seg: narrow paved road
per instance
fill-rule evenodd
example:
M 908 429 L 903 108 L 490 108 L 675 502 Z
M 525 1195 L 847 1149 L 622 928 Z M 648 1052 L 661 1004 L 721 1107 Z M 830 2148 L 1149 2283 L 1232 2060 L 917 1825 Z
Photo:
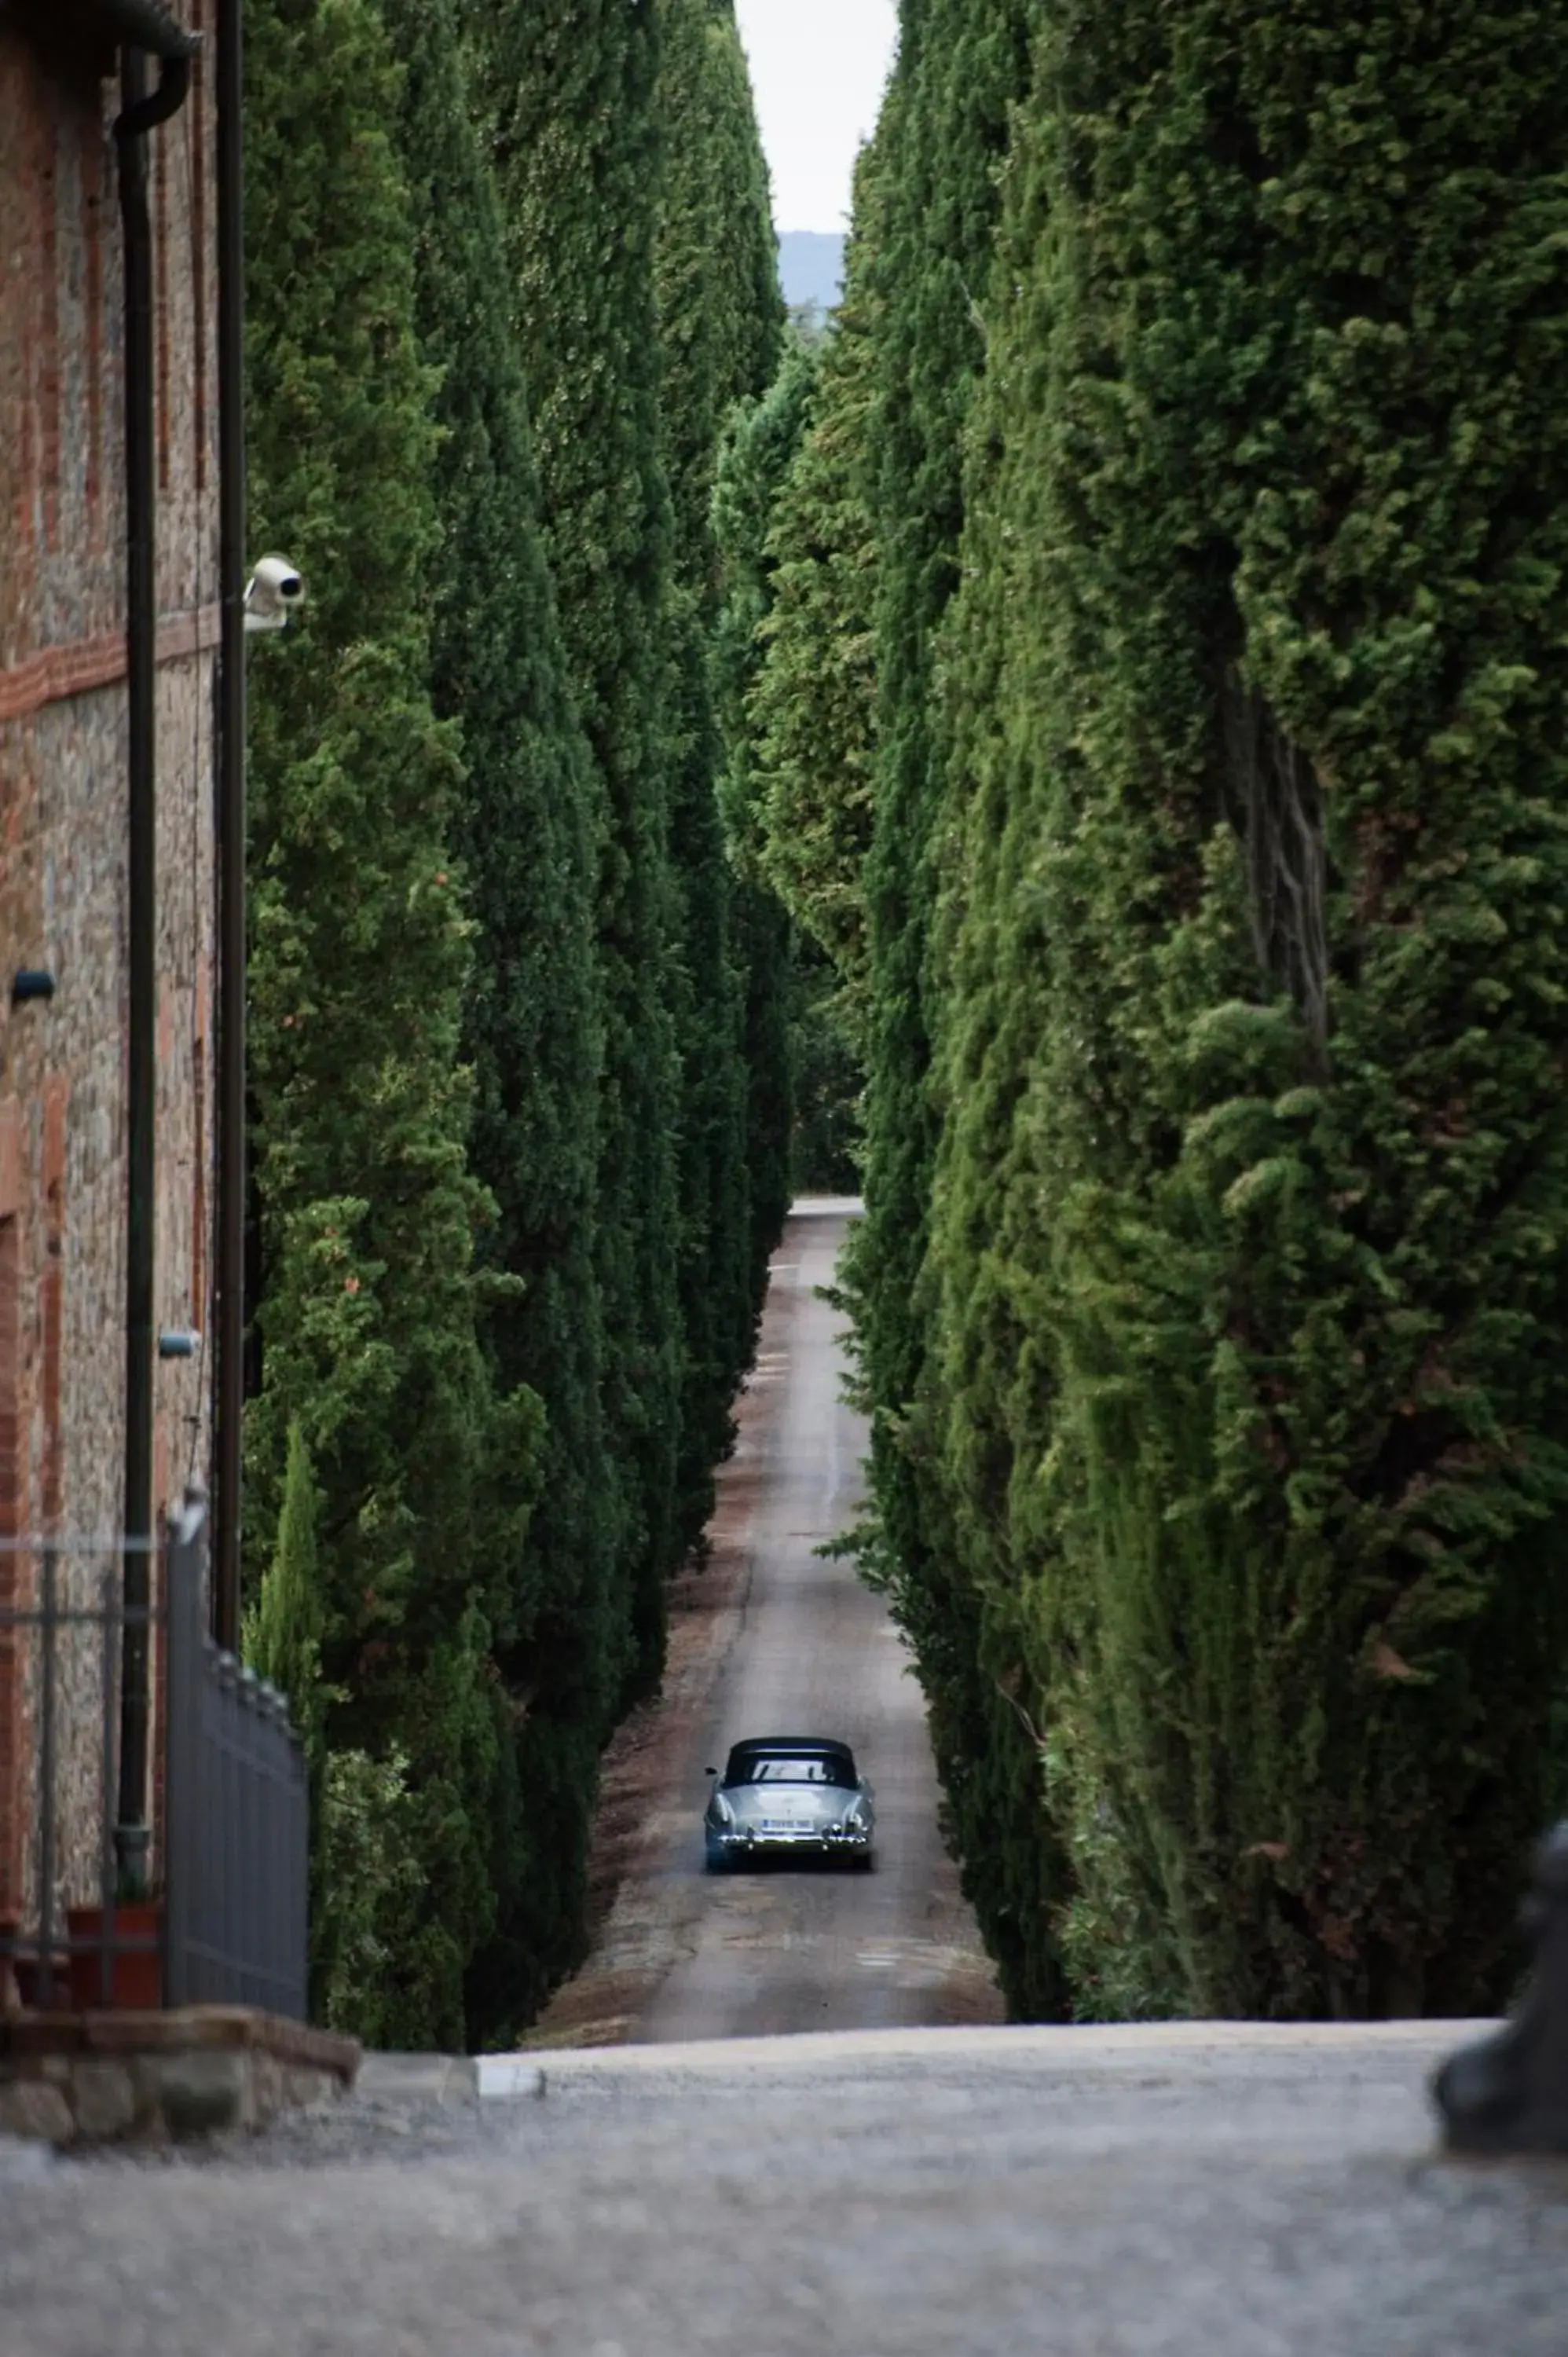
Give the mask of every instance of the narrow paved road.
M 843 1319 L 823 1298 L 857 1205 L 842 1198 L 799 1200 L 774 1261 L 757 1364 L 743 1401 L 737 1450 L 720 1476 L 711 1589 L 684 1632 L 679 1616 L 665 1696 L 641 1732 L 637 1789 L 617 1794 L 613 1765 L 605 1813 L 628 1851 L 617 1900 L 585 1972 L 563 1992 L 536 2033 L 541 2043 L 676 2041 L 828 2029 L 936 2026 L 1000 2019 L 1001 2005 L 938 1829 L 939 1792 L 919 1691 L 908 1652 L 885 1608 L 848 1565 L 816 1551 L 853 1523 L 860 1502 L 865 1421 L 843 1403 Z M 823 1735 L 848 1740 L 876 1791 L 876 1871 L 779 1866 L 712 1877 L 704 1872 L 700 1821 L 707 1792 L 706 1769 L 744 1736 Z
M 749 1421 L 736 1459 L 737 1471 L 755 1474 L 748 1588 L 738 1633 L 722 1670 L 701 1739 L 704 1757 L 689 1760 L 690 1829 L 678 1835 L 667 1870 L 691 1877 L 702 1902 L 682 1955 L 638 2026 L 637 2037 L 654 2041 L 940 2022 L 961 1921 L 938 1827 L 939 1792 L 918 1683 L 886 1608 L 847 1565 L 815 1553 L 852 1521 L 860 1501 L 865 1426 L 843 1400 L 843 1319 L 819 1294 L 831 1284 L 849 1224 L 849 1205 L 823 1199 L 797 1205 L 774 1263 L 755 1382 L 761 1414 Z M 876 1791 L 877 1870 L 782 1868 L 704 1876 L 695 1823 L 705 1794 L 705 1770 L 739 1737 L 799 1733 L 847 1739 Z

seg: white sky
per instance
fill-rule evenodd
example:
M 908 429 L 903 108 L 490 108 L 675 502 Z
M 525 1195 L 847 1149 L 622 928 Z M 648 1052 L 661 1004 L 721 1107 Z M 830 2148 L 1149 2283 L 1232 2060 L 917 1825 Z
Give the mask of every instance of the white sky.
M 775 226 L 780 231 L 842 231 L 847 223 L 854 156 L 874 127 L 894 50 L 897 27 L 897 0 L 736 0 L 736 16 L 749 63 L 763 145 L 770 170 Z

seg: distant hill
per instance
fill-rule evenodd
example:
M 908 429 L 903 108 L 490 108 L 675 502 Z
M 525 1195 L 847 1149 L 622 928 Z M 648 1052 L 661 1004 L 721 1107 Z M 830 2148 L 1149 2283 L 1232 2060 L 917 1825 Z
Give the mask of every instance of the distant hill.
M 805 231 L 781 231 L 778 238 L 780 280 L 786 303 L 791 309 L 809 305 L 824 313 L 835 307 L 842 292 L 844 239 L 841 233 Z

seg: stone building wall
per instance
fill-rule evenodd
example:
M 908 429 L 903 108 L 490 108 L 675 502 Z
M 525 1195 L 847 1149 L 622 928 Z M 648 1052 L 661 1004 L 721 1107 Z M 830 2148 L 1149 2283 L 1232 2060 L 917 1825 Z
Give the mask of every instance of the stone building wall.
M 123 1522 L 127 935 L 122 265 L 113 120 L 120 102 L 113 50 L 90 51 L 83 17 L 56 34 L 43 7 L 0 15 L 0 1606 L 35 1600 L 41 1563 L 15 1541 L 56 1537 L 62 1593 L 75 1605 L 94 1602 Z M 214 994 L 213 674 L 218 625 L 212 113 L 209 79 L 199 56 L 187 104 L 149 140 L 156 297 L 157 576 L 157 1031 L 156 1326 L 200 1333 L 199 1355 L 156 1368 L 155 1500 L 160 1510 L 208 1469 Z M 83 1626 L 60 1649 L 61 1896 L 91 1896 L 97 1875 L 102 1694 L 100 1640 Z M 0 1627 L 0 1910 L 34 1895 L 38 1658 L 36 1639 Z M 11 1006 L 11 976 L 23 966 L 53 974 L 53 1000 Z M 212 0 L 183 0 L 174 12 L 199 31 Z

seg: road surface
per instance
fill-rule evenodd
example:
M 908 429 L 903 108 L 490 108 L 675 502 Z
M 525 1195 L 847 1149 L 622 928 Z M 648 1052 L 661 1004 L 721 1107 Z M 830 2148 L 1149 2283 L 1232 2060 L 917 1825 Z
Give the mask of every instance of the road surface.
M 720 1473 L 712 1576 L 693 1631 L 678 1615 L 665 1696 L 648 1719 L 636 1792 L 617 1796 L 612 1765 L 607 1815 L 641 1820 L 613 1910 L 585 1971 L 562 1993 L 536 2033 L 541 2043 L 666 2041 L 998 2020 L 1002 2007 L 939 1831 L 939 1789 L 911 1660 L 881 1600 L 864 1586 L 852 1565 L 816 1551 L 852 1524 L 861 1501 L 865 1423 L 843 1400 L 843 1319 L 823 1298 L 857 1206 L 843 1198 L 799 1200 L 773 1261 L 757 1360 L 742 1402 L 736 1453 Z M 704 1770 L 744 1736 L 827 1735 L 849 1741 L 876 1792 L 877 1869 L 774 1866 L 713 1876 L 704 1872 L 700 1822 L 708 1787 Z
M 1428 2024 L 1304 2029 L 1194 2024 L 1100 2029 L 908 2030 L 542 2055 L 543 2093 L 470 2106 L 441 2126 L 390 2115 L 380 2136 L 331 2119 L 204 2166 L 68 2161 L 38 2177 L 0 2160 L 0 2357 L 1563 2357 L 1568 2274 L 1568 2170 L 1460 2167 L 1436 2160 L 1425 2080 L 1456 2030 Z
M 737 1467 L 759 1474 L 749 1536 L 750 1571 L 745 1609 L 684 1784 L 693 1820 L 672 1840 L 666 1871 L 689 1878 L 700 1903 L 679 1957 L 634 2033 L 650 2041 L 925 2024 L 949 2018 L 942 1998 L 954 1967 L 955 1889 L 938 1829 L 939 1793 L 920 1694 L 907 1651 L 881 1599 L 865 1587 L 851 1565 L 815 1553 L 853 1521 L 861 1501 L 865 1421 L 843 1402 L 843 1318 L 819 1295 L 832 1281 L 849 1222 L 843 1206 L 825 1200 L 796 1208 L 774 1260 L 754 1385 L 761 1411 L 744 1437 Z M 875 1790 L 877 1870 L 796 1868 L 705 1876 L 695 1830 L 710 1763 L 721 1765 L 729 1743 L 746 1735 L 824 1734 L 849 1741 Z

